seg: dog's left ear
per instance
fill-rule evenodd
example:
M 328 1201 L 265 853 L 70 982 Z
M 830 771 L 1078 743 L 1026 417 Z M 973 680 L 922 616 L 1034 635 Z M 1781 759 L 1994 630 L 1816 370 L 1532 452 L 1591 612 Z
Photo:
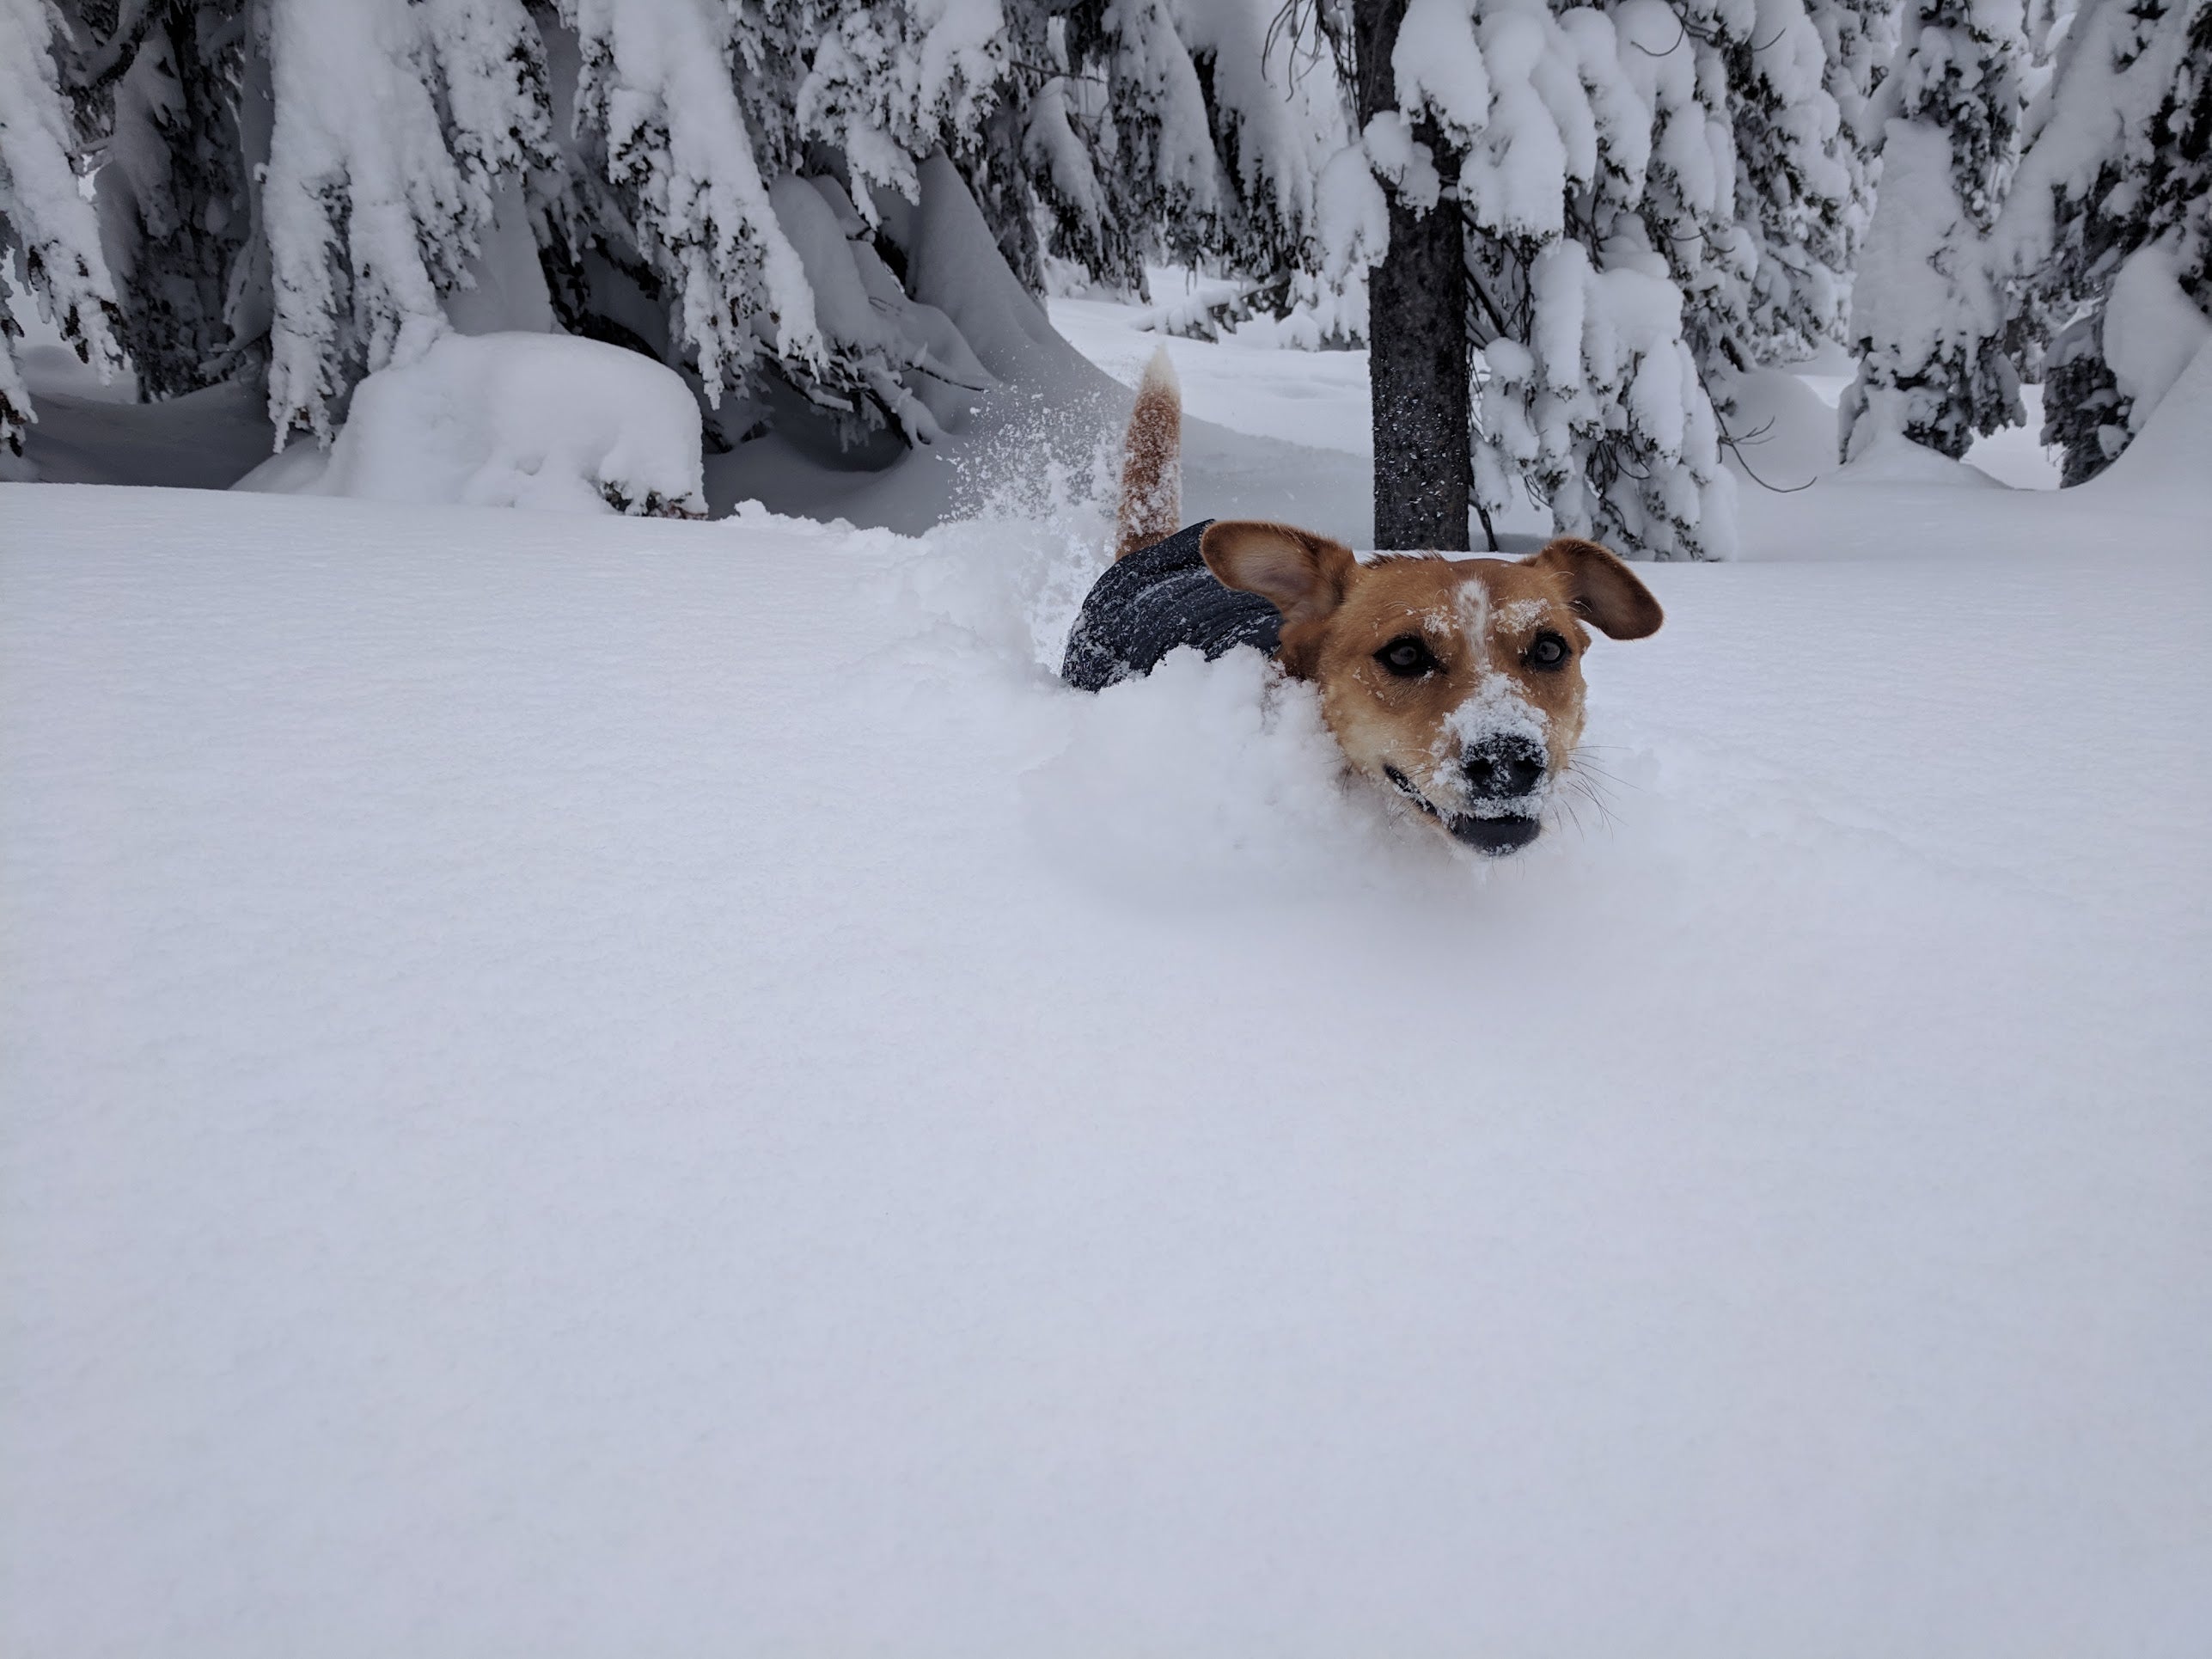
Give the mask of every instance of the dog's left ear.
M 1559 574 L 1566 585 L 1573 609 L 1606 635 L 1617 640 L 1641 639 L 1658 631 L 1665 615 L 1657 600 L 1622 560 L 1606 548 L 1575 537 L 1555 538 L 1525 563 Z
M 1281 614 L 1286 630 L 1327 617 L 1341 603 L 1358 566 L 1351 550 L 1339 543 L 1288 525 L 1259 521 L 1219 521 L 1204 531 L 1200 548 L 1207 566 L 1225 585 L 1259 595 L 1273 603 Z

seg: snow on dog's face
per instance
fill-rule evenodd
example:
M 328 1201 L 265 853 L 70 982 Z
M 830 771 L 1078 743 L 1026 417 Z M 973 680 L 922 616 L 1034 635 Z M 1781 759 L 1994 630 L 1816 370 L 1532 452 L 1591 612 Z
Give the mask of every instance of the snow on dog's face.
M 1317 684 L 1325 719 L 1353 768 L 1401 793 L 1456 839 L 1491 854 L 1511 852 L 1535 839 L 1554 784 L 1580 738 L 1585 712 L 1581 657 L 1590 640 L 1586 623 L 1617 640 L 1644 638 L 1664 620 L 1657 600 L 1616 556 L 1591 542 L 1562 537 L 1525 560 L 1390 554 L 1361 565 L 1344 546 L 1285 525 L 1231 520 L 1211 525 L 1201 541 L 1205 562 L 1223 584 L 1268 597 L 1284 616 L 1279 658 L 1286 671 Z

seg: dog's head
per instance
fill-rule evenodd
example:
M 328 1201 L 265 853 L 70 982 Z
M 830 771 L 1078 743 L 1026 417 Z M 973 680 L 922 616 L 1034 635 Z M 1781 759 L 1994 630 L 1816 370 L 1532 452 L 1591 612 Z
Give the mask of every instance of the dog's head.
M 1581 659 L 1593 627 L 1616 640 L 1641 639 L 1659 628 L 1664 613 L 1649 591 L 1616 556 L 1589 542 L 1561 537 L 1525 560 L 1391 554 L 1362 565 L 1345 546 L 1280 523 L 1225 520 L 1204 532 L 1202 554 L 1222 583 L 1268 598 L 1283 615 L 1279 659 L 1286 670 L 1317 686 L 1324 718 L 1355 769 L 1401 792 L 1457 840 L 1492 854 L 1514 851 L 1536 838 L 1550 793 L 1580 738 L 1585 715 Z

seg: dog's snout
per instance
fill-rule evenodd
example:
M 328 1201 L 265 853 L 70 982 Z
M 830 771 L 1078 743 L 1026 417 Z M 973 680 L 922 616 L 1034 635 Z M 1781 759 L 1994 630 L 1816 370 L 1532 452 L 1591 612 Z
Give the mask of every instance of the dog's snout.
M 1488 737 L 1467 747 L 1462 762 L 1470 795 L 1476 799 L 1508 799 L 1527 795 L 1536 789 L 1546 771 L 1543 749 L 1529 738 L 1515 735 Z

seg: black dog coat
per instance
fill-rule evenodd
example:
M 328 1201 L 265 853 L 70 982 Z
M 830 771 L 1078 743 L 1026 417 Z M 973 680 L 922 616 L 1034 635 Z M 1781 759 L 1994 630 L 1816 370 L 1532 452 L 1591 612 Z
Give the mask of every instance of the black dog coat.
M 1061 676 L 1075 688 L 1096 692 L 1122 679 L 1148 674 L 1170 651 L 1182 646 L 1195 646 L 1210 660 L 1242 644 L 1273 654 L 1279 643 L 1281 615 L 1269 600 L 1224 585 L 1204 564 L 1199 546 L 1208 519 L 1121 559 L 1098 579 L 1084 602 L 1066 647 Z

